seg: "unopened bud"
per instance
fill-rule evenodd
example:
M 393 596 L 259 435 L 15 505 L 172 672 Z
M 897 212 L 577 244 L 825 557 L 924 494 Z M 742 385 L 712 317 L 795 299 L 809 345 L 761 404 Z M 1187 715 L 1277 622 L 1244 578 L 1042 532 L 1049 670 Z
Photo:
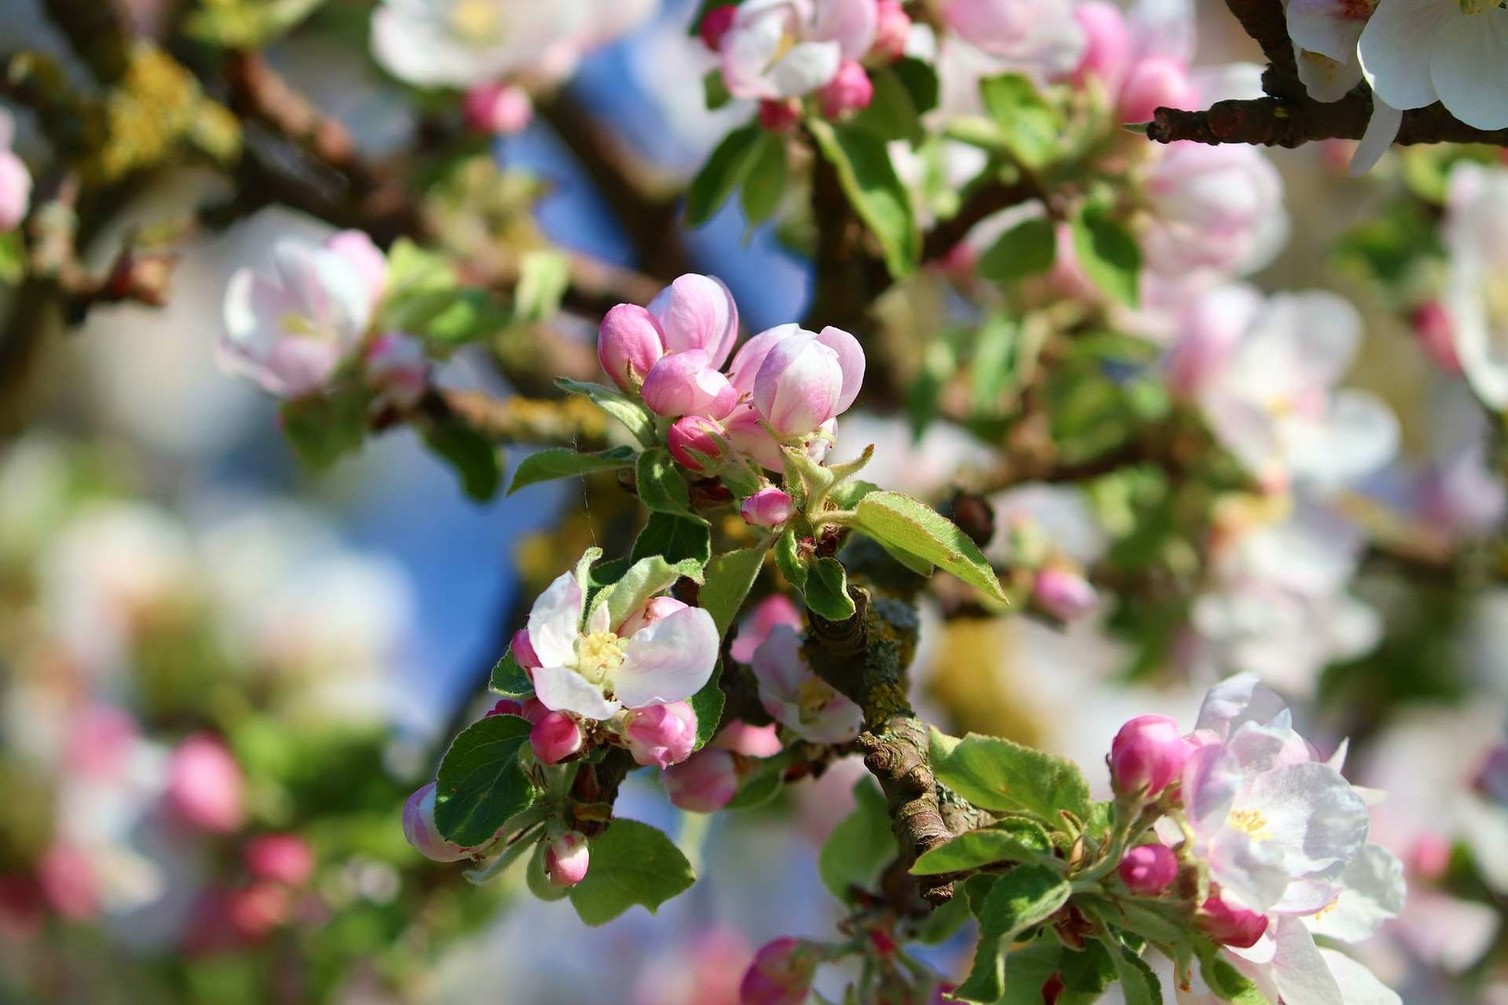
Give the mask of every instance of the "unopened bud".
M 432 782 L 415 791 L 406 802 L 403 813 L 403 828 L 405 837 L 409 844 L 423 856 L 435 862 L 451 862 L 466 858 L 470 851 L 446 839 L 441 835 L 435 821 L 436 783 Z
M 740 786 L 737 768 L 733 755 L 725 749 L 706 748 L 692 755 L 682 763 L 673 765 L 662 772 L 661 779 L 672 805 L 689 812 L 710 813 L 721 809 L 730 802 Z
M 667 435 L 667 446 L 673 458 L 684 467 L 696 473 L 705 473 L 720 464 L 728 451 L 728 443 L 722 425 L 715 420 L 699 415 L 689 415 L 676 420 L 671 426 Z
M 1124 724 L 1113 741 L 1110 756 L 1110 768 L 1113 788 L 1118 795 L 1126 796 L 1139 795 L 1153 799 L 1179 778 L 1194 746 L 1181 735 L 1175 720 L 1162 716 L 1148 715 L 1135 718 Z
M 545 867 L 550 882 L 556 886 L 571 887 L 580 883 L 587 876 L 590 856 L 587 840 L 580 832 L 571 831 L 561 835 L 551 842 L 546 853 Z
M 807 941 L 787 937 L 774 940 L 758 950 L 740 985 L 740 1005 L 801 1005 L 807 1000 L 821 956 L 820 948 Z
M 1038 606 L 1054 617 L 1064 621 L 1072 621 L 1092 611 L 1098 603 L 1098 593 L 1083 575 L 1071 569 L 1054 566 L 1049 566 L 1036 573 L 1033 586 L 1033 599 Z
M 1130 892 L 1144 896 L 1156 896 L 1168 888 L 1176 878 L 1178 870 L 1177 860 L 1172 850 L 1161 844 L 1149 844 L 1131 848 L 1125 854 L 1118 866 L 1118 873 Z
M 905 12 L 900 0 L 879 0 L 876 13 L 876 33 L 870 51 L 871 57 L 884 62 L 892 62 L 903 57 L 912 27 L 912 21 Z
M 463 113 L 468 127 L 476 131 L 496 135 L 511 135 L 523 131 L 532 122 L 534 110 L 529 94 L 518 86 L 499 82 L 477 86 L 468 91 L 463 100 Z
M 832 119 L 867 108 L 873 99 L 874 91 L 873 84 L 863 66 L 855 61 L 849 60 L 842 64 L 834 78 L 817 93 L 825 118 Z
M 563 712 L 553 711 L 544 715 L 534 724 L 530 734 L 530 743 L 537 759 L 544 765 L 556 764 L 580 751 L 584 743 L 584 736 L 578 721 Z
M 720 51 L 723 38 L 734 22 L 737 12 L 737 6 L 730 4 L 712 8 L 706 12 L 699 27 L 699 36 L 708 49 L 714 52 Z
M 741 515 L 746 522 L 754 526 L 769 529 L 775 529 L 785 524 L 794 513 L 794 502 L 789 494 L 771 485 L 759 490 L 745 500 L 741 508 Z
M 792 99 L 780 100 L 766 99 L 760 101 L 758 108 L 758 120 L 761 127 L 770 133 L 782 133 L 791 130 L 800 122 L 801 112 L 799 103 Z
M 694 747 L 698 725 L 695 712 L 686 701 L 645 707 L 631 712 L 623 737 L 635 762 L 641 765 L 665 768 L 686 760 Z
M 1269 923 L 1267 918 L 1250 910 L 1230 905 L 1217 895 L 1211 895 L 1201 906 L 1197 918 L 1199 927 L 1217 943 L 1235 948 L 1249 948 L 1255 945 L 1266 931 Z

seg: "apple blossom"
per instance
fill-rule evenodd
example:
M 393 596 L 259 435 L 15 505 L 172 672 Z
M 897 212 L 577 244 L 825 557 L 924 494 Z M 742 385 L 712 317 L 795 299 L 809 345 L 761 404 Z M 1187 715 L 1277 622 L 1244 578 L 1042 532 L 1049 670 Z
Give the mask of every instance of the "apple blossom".
M 25 164 L 12 149 L 14 122 L 8 111 L 0 107 L 0 234 L 14 229 L 24 220 L 29 208 L 32 188 L 32 178 Z
M 374 302 L 370 277 L 348 252 L 287 238 L 273 246 L 271 273 L 243 269 L 233 274 L 226 292 L 224 308 L 225 335 L 216 345 L 216 359 L 224 370 L 250 378 L 277 397 L 296 398 L 319 391 L 345 359 L 355 351 L 372 318 Z
M 165 799 L 179 819 L 193 827 L 211 833 L 228 833 L 238 828 L 244 819 L 243 795 L 245 783 L 244 775 L 230 752 L 219 739 L 207 733 L 198 733 L 187 738 L 174 749 L 169 759 Z
M 814 673 L 801 652 L 801 639 L 796 630 L 786 624 L 776 624 L 753 654 L 752 667 L 758 685 L 760 700 L 767 712 L 777 721 L 805 740 L 816 743 L 841 743 L 850 741 L 858 735 L 862 724 L 862 712 L 856 704 Z
M 849 408 L 859 393 L 865 367 L 863 348 L 850 333 L 828 326 L 818 335 L 793 324 L 771 329 L 753 338 L 734 356 L 728 380 L 739 392 L 751 392 L 757 413 L 779 436 L 794 437 L 809 435 Z
M 665 367 L 647 394 L 653 394 L 663 410 L 694 405 L 718 396 L 726 382 L 716 371 L 726 361 L 738 334 L 738 311 L 731 294 L 721 280 L 697 274 L 682 274 L 644 307 L 621 303 L 607 313 L 599 330 L 598 355 L 605 372 L 624 392 L 637 393 L 658 363 Z M 700 413 L 701 407 L 688 407 L 672 414 Z M 677 361 L 678 356 L 693 351 L 698 355 Z M 723 399 L 723 409 L 731 408 L 731 400 Z
M 446 839 L 441 835 L 435 822 L 436 782 L 430 782 L 416 790 L 406 801 L 403 813 L 403 827 L 405 838 L 412 847 L 428 859 L 438 862 L 453 862 L 469 857 L 471 850 L 460 846 Z
M 826 118 L 835 119 L 852 112 L 860 111 L 867 107 L 873 99 L 874 87 L 864 67 L 856 61 L 847 60 L 840 67 L 837 74 L 817 92 L 823 114 Z
M 584 736 L 580 724 L 571 716 L 559 711 L 551 711 L 534 722 L 529 737 L 531 747 L 537 759 L 547 765 L 559 763 L 580 751 L 584 743 Z
M 1247 274 L 1271 262 L 1288 238 L 1289 222 L 1283 206 L 1282 180 L 1272 163 L 1259 149 L 1238 144 L 1213 146 L 1194 143 L 1177 143 L 1165 148 L 1146 170 L 1143 185 L 1148 213 L 1140 239 L 1149 270 L 1174 276 L 1202 268 L 1225 274 Z
M 1074 18 L 1074 4 L 1059 0 L 946 0 L 941 9 L 943 19 L 949 30 L 959 38 L 991 56 L 1019 63 L 1042 65 L 1050 72 L 1068 70 L 1077 62 L 1085 44 L 1083 33 Z
M 550 842 L 546 853 L 545 866 L 549 880 L 554 886 L 571 887 L 585 880 L 589 867 L 590 855 L 587 839 L 580 832 L 571 831 L 560 835 Z
M 743 1005 L 802 1005 L 807 999 L 821 956 L 820 949 L 813 943 L 784 936 L 771 942 L 758 950 L 740 985 L 740 1000 Z
M 1494 3 L 1451 0 L 1379 0 L 1359 36 L 1357 50 L 1362 71 L 1378 98 L 1393 108 L 1403 110 L 1421 108 L 1439 101 L 1459 120 L 1479 129 L 1508 128 L 1508 104 L 1502 99 L 1508 92 L 1508 65 L 1501 57 L 1508 44 L 1508 11 Z
M 690 756 L 695 743 L 698 725 L 695 711 L 684 700 L 660 705 L 654 705 L 630 712 L 627 724 L 623 731 L 623 737 L 636 763 L 663 769 L 684 761 Z
M 751 525 L 769 529 L 777 528 L 785 524 L 794 513 L 794 503 L 789 494 L 772 486 L 765 486 L 746 499 L 741 508 L 741 514 L 745 521 Z
M 661 781 L 672 804 L 688 812 L 711 813 L 723 808 L 735 795 L 739 786 L 739 775 L 736 761 L 730 751 L 709 746 L 695 753 L 680 763 L 670 765 L 661 774 Z
M 1201 905 L 1198 917 L 1199 925 L 1213 940 L 1221 945 L 1244 949 L 1249 949 L 1257 944 L 1267 930 L 1270 922 L 1267 917 L 1259 913 L 1229 904 L 1217 894 L 1213 894 Z
M 298 834 L 284 833 L 259 835 L 246 844 L 242 853 L 248 872 L 256 879 L 279 883 L 292 887 L 302 887 L 314 874 L 315 862 L 313 850 L 305 839 Z
M 532 672 L 537 698 L 549 709 L 597 720 L 609 719 L 621 708 L 635 709 L 688 699 L 708 681 L 717 660 L 720 640 L 711 615 L 699 608 L 682 608 L 625 637 L 608 621 L 608 605 L 598 604 L 588 613 L 585 608 L 586 588 L 570 571 L 557 578 L 538 598 L 528 618 L 528 638 L 541 665 Z
M 725 375 L 713 368 L 709 354 L 700 348 L 663 356 L 650 368 L 641 390 L 644 404 L 658 414 L 671 417 L 702 415 L 715 419 L 726 417 L 737 404 L 738 394 Z
M 512 135 L 523 131 L 531 123 L 534 113 L 533 104 L 528 92 L 514 84 L 495 82 L 476 86 L 468 90 L 463 100 L 463 110 L 467 125 L 478 132 L 502 136 Z
M 680 464 L 693 472 L 704 473 L 720 464 L 728 452 L 729 445 L 722 426 L 715 420 L 699 415 L 686 415 L 672 423 L 667 434 L 667 447 L 673 458 Z
M 1112 744 L 1109 762 L 1113 787 L 1118 795 L 1154 799 L 1181 777 L 1185 765 L 1194 751 L 1193 745 L 1181 735 L 1176 722 L 1164 716 L 1146 715 L 1129 720 L 1119 731 Z
M 877 23 L 876 0 L 747 0 L 738 6 L 732 23 L 721 37 L 722 75 L 729 92 L 737 98 L 783 99 L 800 97 L 825 86 L 836 77 L 843 61 L 861 60 L 873 44 Z
M 1050 565 L 1038 571 L 1033 580 L 1032 601 L 1050 615 L 1063 621 L 1073 620 L 1091 612 L 1098 605 L 1098 594 L 1093 585 L 1078 571 L 1058 565 Z
M 398 333 L 384 333 L 371 340 L 363 356 L 363 373 L 367 383 L 378 392 L 379 402 L 401 409 L 409 409 L 416 405 L 430 387 L 430 366 L 422 345 L 418 340 Z
M 776 593 L 759 602 L 741 622 L 730 650 L 732 658 L 741 663 L 750 664 L 758 648 L 769 636 L 771 631 L 778 625 L 786 625 L 799 632 L 803 629 L 804 623 L 800 610 L 788 596 Z
M 1449 259 L 1442 305 L 1449 316 L 1455 354 L 1473 391 L 1495 410 L 1508 407 L 1508 309 L 1503 294 L 1503 270 L 1508 260 L 1508 172 L 1462 161 L 1450 171 L 1442 237 Z
M 1140 896 L 1156 896 L 1168 888 L 1177 876 L 1178 868 L 1176 857 L 1172 850 L 1161 844 L 1147 844 L 1134 847 L 1126 852 L 1117 867 L 1117 873 L 1130 891 Z

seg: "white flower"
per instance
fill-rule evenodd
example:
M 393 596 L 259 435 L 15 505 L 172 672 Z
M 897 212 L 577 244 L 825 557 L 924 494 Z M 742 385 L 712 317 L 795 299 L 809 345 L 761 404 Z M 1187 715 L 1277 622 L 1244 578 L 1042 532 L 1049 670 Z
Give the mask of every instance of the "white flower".
M 1448 255 L 1449 267 L 1443 302 L 1452 324 L 1456 353 L 1466 377 L 1475 393 L 1495 409 L 1508 408 L 1508 173 L 1463 161 L 1452 170 L 1442 237 Z
M 1143 183 L 1150 213 L 1141 240 L 1150 270 L 1175 276 L 1203 268 L 1232 275 L 1253 272 L 1271 262 L 1287 241 L 1289 224 L 1283 203 L 1283 182 L 1269 159 L 1258 148 L 1237 144 L 1207 145 L 1191 143 L 1170 144 L 1152 164 Z
M 13 139 L 14 127 L 13 119 L 5 109 L 0 108 L 0 233 L 12 230 L 22 222 L 29 208 L 32 185 L 32 180 L 27 167 L 11 148 Z
M 1375 0 L 1287 0 L 1287 26 L 1296 51 L 1299 77 L 1311 97 L 1324 102 L 1337 101 L 1363 80 L 1363 73 L 1357 54 L 1357 44 L 1375 5 Z
M 1389 461 L 1397 449 L 1399 432 L 1396 418 L 1381 400 L 1361 390 L 1332 388 L 1350 364 L 1361 337 L 1361 316 L 1346 300 L 1325 291 L 1277 294 L 1256 312 L 1222 373 L 1208 384 L 1202 396 L 1203 407 L 1218 437 L 1257 478 L 1273 487 L 1284 487 L 1289 478 L 1322 488 L 1343 485 L 1376 470 Z
M 1473 127 L 1490 130 L 1508 127 L 1508 11 L 1493 0 L 1381 0 L 1358 40 L 1358 53 L 1363 72 L 1378 98 L 1395 109 L 1416 109 L 1440 101 L 1456 118 Z
M 749 0 L 739 6 L 733 23 L 721 42 L 723 77 L 730 93 L 737 98 L 783 99 L 803 96 L 829 83 L 836 75 L 842 61 L 861 59 L 873 43 L 877 17 L 875 0 Z
M 777 624 L 771 628 L 767 636 L 753 654 L 752 665 L 762 704 L 772 717 L 802 738 L 815 743 L 844 743 L 857 737 L 862 724 L 862 712 L 857 705 L 815 674 L 801 653 L 801 638 L 789 624 Z
M 448 86 L 462 88 L 494 81 L 537 62 L 551 47 L 568 40 L 580 24 L 588 6 L 574 0 L 385 0 L 372 19 L 372 48 L 377 61 L 396 77 L 418 86 Z
M 273 246 L 271 274 L 242 268 L 230 280 L 224 305 L 225 336 L 216 345 L 217 360 L 225 371 L 250 377 L 270 393 L 289 399 L 318 391 L 362 340 L 373 314 L 372 286 L 359 267 L 343 252 L 305 241 L 286 239 Z
M 633 709 L 689 699 L 707 683 L 718 657 L 720 638 L 710 614 L 702 609 L 682 606 L 625 637 L 618 632 L 646 619 L 633 615 L 617 626 L 609 624 L 608 604 L 599 602 L 587 615 L 585 587 L 574 572 L 558 576 L 536 601 L 528 619 L 528 638 L 541 665 L 532 672 L 537 697 L 547 708 L 598 720 L 609 718 L 621 708 Z

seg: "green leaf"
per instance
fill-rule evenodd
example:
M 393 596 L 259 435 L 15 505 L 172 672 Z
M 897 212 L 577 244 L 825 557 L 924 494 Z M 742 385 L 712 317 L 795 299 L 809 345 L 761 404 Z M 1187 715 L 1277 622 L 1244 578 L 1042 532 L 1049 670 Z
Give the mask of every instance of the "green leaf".
M 940 90 L 938 75 L 932 64 L 924 60 L 908 56 L 894 62 L 890 68 L 910 94 L 914 106 L 918 114 L 924 114 L 937 106 Z
M 437 779 L 435 819 L 441 835 L 463 847 L 477 846 L 489 841 L 510 817 L 528 807 L 536 793 L 519 766 L 519 751 L 528 741 L 532 725 L 516 716 L 501 715 L 482 718 L 458 734 L 441 762 Z
M 914 940 L 929 945 L 938 945 L 951 939 L 970 919 L 969 901 L 966 896 L 956 895 L 945 904 L 933 910 L 915 931 Z
M 818 867 L 820 877 L 830 892 L 842 902 L 851 903 L 853 888 L 872 889 L 883 870 L 898 854 L 885 798 L 871 778 L 862 778 L 853 789 L 856 805 L 854 811 L 834 828 L 819 854 Z
M 630 446 L 621 446 L 593 453 L 582 453 L 569 448 L 551 448 L 537 451 L 528 455 L 518 464 L 507 492 L 510 496 L 521 489 L 539 483 L 601 471 L 622 469 L 634 466 L 638 455 Z
M 1241 973 L 1221 955 L 1219 949 L 1212 944 L 1206 943 L 1199 951 L 1200 973 L 1205 982 L 1218 997 L 1242 1005 L 1271 1005 L 1268 998 L 1258 989 L 1254 982 Z
M 300 461 L 316 471 L 328 470 L 342 455 L 360 448 L 366 431 L 368 401 L 365 394 L 346 389 L 337 389 L 327 394 L 313 395 L 284 402 L 279 411 L 283 430 Z
M 732 101 L 732 97 L 723 78 L 720 67 L 707 72 L 703 77 L 704 106 L 710 111 L 715 111 L 727 105 Z
M 766 548 L 747 548 L 715 556 L 706 566 L 704 583 L 699 592 L 699 605 L 711 614 L 720 635 L 725 634 L 731 627 L 763 565 Z
M 1003 233 L 980 257 L 977 268 L 980 275 L 994 281 L 1016 280 L 1048 272 L 1053 266 L 1056 256 L 1056 238 L 1053 222 L 1045 217 L 1033 217 L 1025 220 Z
M 1027 864 L 1018 866 L 995 882 L 984 899 L 979 911 L 980 931 L 975 958 L 968 980 L 953 993 L 958 999 L 980 1002 L 995 1002 L 1005 993 L 1006 955 L 1012 942 L 1029 929 L 1045 921 L 1067 903 L 1072 891 L 1070 883 L 1053 870 L 1043 866 Z
M 697 717 L 697 733 L 694 744 L 693 750 L 700 750 L 716 733 L 720 726 L 725 700 L 720 684 L 722 670 L 720 662 L 714 666 L 713 672 L 707 683 L 693 695 L 689 702 Z
M 1022 340 L 1019 326 L 1003 316 L 991 315 L 979 329 L 970 366 L 972 406 L 977 415 L 997 414 L 1001 409 L 1003 395 L 1019 382 L 1021 363 L 1019 356 Z
M 760 140 L 765 132 L 756 124 L 750 124 L 731 133 L 716 147 L 705 164 L 690 183 L 686 199 L 686 224 L 691 227 L 701 226 L 715 214 L 742 183 L 752 168 L 760 150 Z
M 667 450 L 662 447 L 653 447 L 640 454 L 636 466 L 637 493 L 644 506 L 654 512 L 667 513 L 705 522 L 691 508 L 687 483 Z
M 1053 843 L 1040 825 L 1023 818 L 1008 818 L 990 826 L 966 832 L 923 854 L 910 870 L 913 875 L 937 875 L 974 869 L 1000 862 L 1027 862 L 1049 857 L 1053 854 Z
M 555 383 L 567 392 L 585 396 L 610 416 L 621 423 L 646 447 L 653 447 L 657 441 L 655 426 L 652 416 L 643 406 L 612 389 L 599 384 L 561 378 Z
M 9 285 L 18 285 L 25 275 L 27 258 L 23 234 L 17 229 L 0 234 L 0 284 Z
M 1063 127 L 1060 117 L 1044 100 L 1030 79 L 1020 74 L 1007 74 L 981 81 L 980 90 L 986 109 L 998 126 L 1007 149 L 1022 163 L 1031 168 L 1040 168 L 1052 162 L 1059 155 Z
M 463 490 L 468 497 L 477 502 L 486 502 L 496 494 L 501 485 L 503 476 L 503 463 L 501 453 L 496 444 L 473 427 L 456 416 L 446 419 L 423 422 L 420 428 L 423 439 L 431 451 L 448 463 L 460 478 Z
M 987 560 L 977 545 L 952 523 L 922 502 L 894 492 L 879 491 L 870 493 L 860 500 L 856 508 L 859 529 L 889 549 L 898 549 L 932 562 L 993 599 L 1006 603 L 1006 596 Z
M 1116 980 L 1116 969 L 1110 953 L 1104 944 L 1096 940 L 1085 942 L 1083 950 L 1079 951 L 1066 950 L 1060 958 L 1059 967 L 1066 991 L 1076 995 L 1071 1000 L 1098 1002 L 1105 991 Z
M 490 690 L 503 696 L 515 698 L 533 694 L 534 689 L 532 683 L 509 650 L 495 665 L 490 675 L 489 686 Z
M 1101 207 L 1091 204 L 1083 207 L 1073 218 L 1070 225 L 1076 258 L 1087 276 L 1099 289 L 1114 299 L 1131 306 L 1138 304 L 1142 255 L 1135 239 L 1124 225 L 1113 219 Z
M 751 809 L 766 805 L 776 798 L 783 789 L 787 762 L 780 755 L 758 760 L 752 772 L 743 777 L 738 791 L 725 809 Z
M 689 559 L 703 565 L 710 559 L 711 551 L 710 529 L 703 521 L 692 520 L 666 513 L 652 513 L 636 540 L 630 557 L 634 561 L 659 555 L 672 564 Z
M 383 296 L 379 311 L 379 328 L 413 332 L 423 326 L 434 313 L 443 309 L 447 300 L 460 286 L 455 268 L 444 256 L 421 247 L 407 238 L 399 238 L 388 251 Z
M 1061 961 L 1066 954 L 1059 940 L 1051 935 L 1045 935 L 1030 944 L 1011 950 L 1005 960 L 1005 979 L 1003 993 L 995 1005 L 1044 1005 L 1043 986 L 1058 973 Z
M 554 250 L 536 250 L 525 253 L 521 258 L 519 277 L 514 294 L 514 318 L 519 321 L 536 322 L 551 318 L 559 311 L 561 300 L 570 283 L 570 263 L 567 254 Z
M 778 540 L 775 546 L 776 563 L 782 575 L 795 590 L 804 596 L 808 578 L 807 566 L 802 561 L 798 536 L 793 529 L 787 529 Z
M 804 598 L 807 604 L 814 612 L 831 621 L 843 621 L 853 616 L 857 608 L 847 590 L 846 572 L 843 566 L 833 558 L 821 557 L 809 569 Z
M 1121 983 L 1125 1005 L 1162 1005 L 1163 997 L 1160 981 L 1157 976 L 1143 959 L 1126 948 L 1112 946 L 1110 951 L 1117 978 Z
M 849 120 L 849 127 L 869 133 L 882 141 L 905 140 L 918 145 L 926 138 L 920 120 L 920 113 L 910 90 L 902 78 L 892 66 L 870 71 L 869 76 L 874 89 L 870 104 Z
M 787 146 L 784 136 L 765 132 L 752 156 L 752 162 L 744 180 L 740 198 L 747 227 L 752 228 L 766 221 L 776 212 L 789 188 Z
M 684 577 L 699 583 L 703 581 L 702 564 L 690 559 L 671 562 L 657 554 L 637 560 L 612 584 L 601 590 L 593 600 L 592 609 L 602 602 L 607 604 L 609 626 L 615 626 L 620 624 L 652 598 L 663 593 Z
M 938 780 L 981 808 L 998 811 L 1023 811 L 1037 815 L 1054 827 L 1059 823 L 1059 810 L 1068 810 L 1083 820 L 1091 814 L 1090 790 L 1079 768 L 1073 762 L 1000 738 L 971 734 L 959 741 L 932 730 L 931 763 Z
M 226 0 L 206 0 L 187 15 L 184 25 L 185 34 L 197 40 L 223 48 L 244 49 L 259 49 L 298 25 L 327 0 L 261 0 L 257 3 L 233 2 Z
M 880 243 L 888 269 L 893 277 L 900 278 L 912 272 L 920 256 L 921 243 L 908 191 L 896 175 L 884 142 L 864 131 L 813 120 L 807 124 L 824 158 L 833 166 L 849 202 Z
M 661 904 L 690 888 L 695 880 L 693 870 L 683 854 L 665 834 L 653 827 L 631 819 L 616 818 L 590 844 L 590 867 L 584 880 L 570 890 L 570 899 L 582 921 L 591 927 L 604 924 L 636 905 L 643 906 L 653 915 Z
M 429 341 L 452 346 L 481 341 L 490 338 L 506 328 L 512 319 L 508 313 L 488 292 L 467 288 L 433 296 L 430 300 L 433 310 L 425 320 L 404 329 Z

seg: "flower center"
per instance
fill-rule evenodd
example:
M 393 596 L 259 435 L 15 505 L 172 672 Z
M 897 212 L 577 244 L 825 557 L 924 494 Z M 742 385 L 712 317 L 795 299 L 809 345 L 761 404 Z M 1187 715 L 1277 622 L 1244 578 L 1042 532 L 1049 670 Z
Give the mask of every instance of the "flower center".
M 496 0 L 457 0 L 450 10 L 448 21 L 451 29 L 460 39 L 474 45 L 488 45 L 500 41 L 503 33 L 502 15 Z
M 1508 332 L 1508 275 L 1488 273 L 1480 284 L 1480 293 L 1489 329 L 1495 333 Z M 1496 344 L 1501 339 L 1493 339 Z
M 1248 808 L 1233 811 L 1230 816 L 1230 825 L 1237 829 L 1246 833 L 1259 840 L 1265 840 L 1271 837 L 1270 823 L 1261 811 Z
M 307 338 L 329 338 L 329 333 L 324 331 L 309 317 L 293 313 L 289 313 L 282 316 L 279 320 L 279 325 L 285 335 Z
M 834 695 L 833 688 L 820 678 L 812 677 L 802 682 L 798 687 L 796 693 L 796 703 L 799 711 L 800 719 L 803 723 L 809 723 L 817 719 Z
M 624 640 L 610 631 L 592 633 L 581 638 L 577 645 L 577 671 L 594 685 L 602 686 L 611 672 L 623 663 Z

